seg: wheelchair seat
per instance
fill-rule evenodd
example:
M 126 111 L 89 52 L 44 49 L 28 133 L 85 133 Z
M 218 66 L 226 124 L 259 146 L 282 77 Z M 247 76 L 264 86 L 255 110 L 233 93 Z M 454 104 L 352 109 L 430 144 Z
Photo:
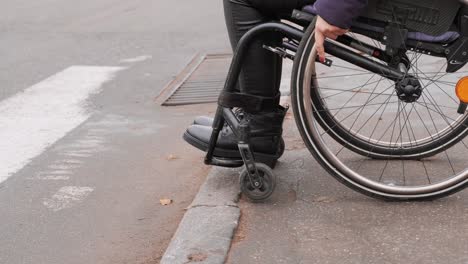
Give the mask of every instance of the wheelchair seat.
M 408 39 L 418 41 L 447 44 L 453 42 L 459 38 L 460 34 L 455 31 L 448 31 L 442 34 L 436 36 L 428 34 L 421 32 L 416 32 L 408 32 Z M 369 24 L 361 22 L 359 19 L 353 23 L 352 27 L 373 31 L 379 33 L 383 33 L 385 29 L 382 27 Z M 317 15 L 317 11 L 314 4 L 308 5 L 303 7 L 301 11 L 309 13 L 313 15 Z M 368 20 L 368 18 L 364 18 L 363 20 Z

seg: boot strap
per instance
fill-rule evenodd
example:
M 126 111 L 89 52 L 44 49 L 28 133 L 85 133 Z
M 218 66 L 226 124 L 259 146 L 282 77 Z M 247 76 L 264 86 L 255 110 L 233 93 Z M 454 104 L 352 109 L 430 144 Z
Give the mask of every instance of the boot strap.
M 265 97 L 252 95 L 241 93 L 221 92 L 217 103 L 221 106 L 229 108 L 237 107 L 241 108 L 245 111 L 251 113 L 255 113 L 263 111 L 271 111 L 277 109 L 280 99 L 281 93 L 274 97 Z

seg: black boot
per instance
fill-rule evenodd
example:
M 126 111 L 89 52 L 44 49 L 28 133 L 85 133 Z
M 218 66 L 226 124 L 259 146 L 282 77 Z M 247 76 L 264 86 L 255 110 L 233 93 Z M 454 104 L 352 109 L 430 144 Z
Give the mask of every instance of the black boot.
M 238 114 L 237 116 L 241 118 L 240 122 L 249 122 L 251 133 L 251 147 L 257 161 L 265 163 L 273 168 L 277 160 L 281 155 L 284 150 L 284 142 L 281 137 L 283 131 L 282 126 L 287 109 L 280 106 L 277 110 L 270 112 L 262 112 L 253 114 L 249 113 Z M 226 125 L 220 133 L 214 153 L 216 157 L 241 159 L 237 143 L 238 140 L 229 126 Z M 188 143 L 201 150 L 207 151 L 209 142 L 213 129 L 209 126 L 195 124 L 190 126 L 184 134 L 184 138 Z
M 193 122 L 194 125 L 198 125 L 211 127 L 213 126 L 214 118 L 206 116 L 199 116 L 195 118 Z M 241 110 L 243 109 L 237 109 L 234 113 L 238 120 L 242 120 L 244 117 L 244 111 Z
M 193 123 L 194 125 L 198 125 L 212 127 L 214 120 L 214 118 L 206 116 L 199 116 L 195 118 Z

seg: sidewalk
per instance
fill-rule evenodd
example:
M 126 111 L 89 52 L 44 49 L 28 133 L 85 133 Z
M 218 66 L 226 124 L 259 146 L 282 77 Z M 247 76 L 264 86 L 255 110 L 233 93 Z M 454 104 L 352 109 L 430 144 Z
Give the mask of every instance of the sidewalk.
M 447 198 L 433 202 L 390 203 L 372 199 L 352 191 L 336 181 L 314 160 L 308 150 L 303 147 L 292 120 L 288 120 L 285 127 L 291 127 L 286 136 L 287 151 L 275 171 L 280 178 L 280 182 L 272 198 L 265 204 L 252 204 L 241 199 L 239 205 L 242 215 L 239 227 L 235 235 L 227 263 L 344 263 L 468 263 L 468 224 L 466 220 L 468 213 L 468 192 L 464 191 Z
M 353 191 L 340 184 L 324 171 L 305 148 L 290 115 L 284 127 L 289 129 L 285 132 L 287 150 L 281 161 L 275 170 L 280 179 L 277 189 L 269 201 L 261 204 L 253 204 L 241 198 L 237 205 L 229 208 L 240 208 L 241 214 L 240 222 L 234 235 L 226 263 L 234 264 L 241 263 L 368 263 L 468 263 L 468 225 L 466 221 L 468 192 L 461 192 L 453 196 L 433 202 L 405 203 L 390 203 L 369 198 Z M 217 200 L 223 192 L 232 198 L 238 189 L 237 180 L 229 180 L 228 176 L 235 177 L 239 174 L 232 170 L 215 168 L 212 172 L 210 185 L 221 187 L 213 200 Z M 191 255 L 187 263 L 224 263 L 222 254 L 197 248 L 198 252 L 206 252 L 201 259 L 193 258 L 201 255 Z M 200 239 L 210 238 L 209 244 L 218 246 L 216 232 L 220 231 L 219 226 L 215 224 L 214 233 L 206 232 L 202 238 L 193 233 L 191 237 L 185 237 L 188 244 L 194 243 L 200 245 Z M 222 218 L 208 212 L 203 218 L 213 223 Z M 232 229 L 232 221 L 224 224 L 228 231 Z M 204 222 L 193 222 L 199 229 Z M 231 220 L 237 220 L 236 213 Z M 230 239 L 231 231 L 226 234 Z M 208 230 L 213 227 L 208 223 Z

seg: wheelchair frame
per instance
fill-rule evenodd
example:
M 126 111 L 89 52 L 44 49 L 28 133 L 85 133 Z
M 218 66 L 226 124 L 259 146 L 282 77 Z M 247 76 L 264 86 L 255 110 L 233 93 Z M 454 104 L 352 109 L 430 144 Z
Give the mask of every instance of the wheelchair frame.
M 296 52 L 299 43 L 304 36 L 304 32 L 297 28 L 283 22 L 269 22 L 259 25 L 248 31 L 240 40 L 234 54 L 222 94 L 219 99 L 208 149 L 204 162 L 208 165 L 212 165 L 224 167 L 238 167 L 245 166 L 245 173 L 249 178 L 251 184 L 256 188 L 262 186 L 262 180 L 258 172 L 259 165 L 256 161 L 250 145 L 250 131 L 248 122 L 240 122 L 235 115 L 232 108 L 241 106 L 221 100 L 235 92 L 237 82 L 246 54 L 253 41 L 266 32 L 274 32 L 281 35 L 284 39 L 282 47 L 272 47 L 264 45 L 265 48 L 284 58 L 294 59 L 294 55 L 288 52 Z M 465 51 L 468 43 L 468 25 L 466 29 L 462 30 L 460 40 L 447 46 L 439 44 L 408 40 L 403 38 L 398 41 L 389 41 L 384 33 L 382 34 L 360 28 L 354 28 L 350 31 L 373 38 L 387 44 L 387 50 L 384 51 L 345 35 L 338 38 L 337 42 L 352 47 L 357 50 L 386 62 L 392 63 L 387 55 L 390 52 L 388 48 L 398 49 L 404 46 L 415 51 L 439 57 L 446 57 L 449 61 L 463 47 Z M 374 73 L 384 76 L 393 81 L 398 82 L 407 76 L 396 68 L 378 63 L 327 40 L 324 45 L 327 53 L 348 62 Z M 226 159 L 214 156 L 214 152 L 220 132 L 225 124 L 229 125 L 238 139 L 238 146 L 242 159 Z M 315 16 L 299 10 L 294 10 L 290 21 L 306 28 L 314 21 Z M 385 29 L 393 34 L 406 34 L 401 25 L 396 22 L 391 24 Z M 465 113 L 467 106 L 461 102 L 459 112 Z M 330 67 L 333 61 L 327 60 L 323 62 L 318 62 Z M 468 17 L 464 17 L 468 23 Z

